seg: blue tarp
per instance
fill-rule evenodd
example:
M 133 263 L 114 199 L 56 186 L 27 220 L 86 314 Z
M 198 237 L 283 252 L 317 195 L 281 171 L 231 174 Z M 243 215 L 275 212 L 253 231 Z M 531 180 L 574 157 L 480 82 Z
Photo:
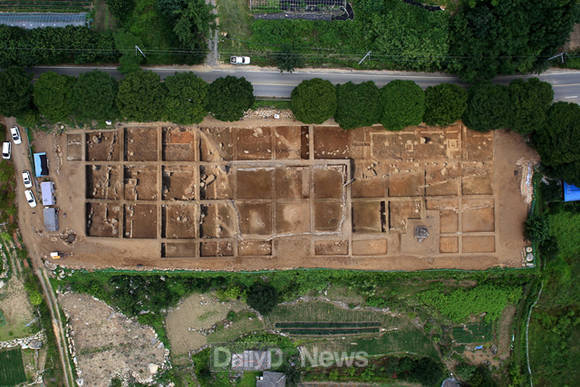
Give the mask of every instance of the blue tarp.
M 579 201 L 580 199 L 580 188 L 576 186 L 568 184 L 564 182 L 564 200 L 565 202 L 574 201 Z
M 33 158 L 34 158 L 34 162 L 35 176 L 38 177 L 48 176 L 49 173 L 48 168 L 48 163 L 46 153 L 42 152 L 43 153 L 34 153 Z
M 64 27 L 69 25 L 78 26 L 82 26 L 86 25 L 87 13 L 7 13 L 0 13 L 0 24 L 5 25 L 19 27 L 29 29 L 48 27 Z

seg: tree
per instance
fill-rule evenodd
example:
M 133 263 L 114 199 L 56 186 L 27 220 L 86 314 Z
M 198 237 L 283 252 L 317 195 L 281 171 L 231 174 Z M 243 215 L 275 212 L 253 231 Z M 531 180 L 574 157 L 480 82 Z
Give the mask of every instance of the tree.
M 307 123 L 319 124 L 330 118 L 335 114 L 337 107 L 337 99 L 335 87 L 329 81 L 318 78 L 303 81 L 291 92 L 291 108 L 297 120 Z
M 266 283 L 262 282 L 256 282 L 251 285 L 248 291 L 247 298 L 247 302 L 249 306 L 250 306 L 262 314 L 267 314 L 277 305 L 278 301 L 278 294 L 276 289 L 272 286 Z
M 20 68 L 15 67 L 11 67 L 0 73 L 0 114 L 6 116 L 16 116 L 24 113 L 31 108 L 32 98 L 32 75 Z
M 359 84 L 354 84 L 350 82 L 336 86 L 337 100 L 337 106 L 335 119 L 343 129 L 351 129 L 359 127 L 373 125 L 379 121 L 381 113 L 380 102 L 380 92 L 374 82 L 369 81 Z
M 124 23 L 131 14 L 135 5 L 135 0 L 106 0 L 107 7 L 111 13 L 119 22 Z
M 202 62 L 205 57 L 208 48 L 207 43 L 210 36 L 210 32 L 215 28 L 215 15 L 213 12 L 213 6 L 204 0 L 187 0 L 187 6 L 180 11 L 173 30 L 182 47 L 192 51 L 189 57 L 190 64 Z
M 236 121 L 243 117 L 244 112 L 252 106 L 255 100 L 253 93 L 253 85 L 243 77 L 239 78 L 231 76 L 216 79 L 216 80 L 210 84 L 208 95 L 208 111 L 216 118 L 223 121 Z
M 166 115 L 169 120 L 176 123 L 188 125 L 201 122 L 207 114 L 206 108 L 208 99 L 208 84 L 191 72 L 185 73 L 178 73 L 165 79 L 165 85 L 168 91 L 166 102 Z
M 272 56 L 278 68 L 281 72 L 285 71 L 291 73 L 295 70 L 295 68 L 303 66 L 303 59 L 300 53 L 295 49 L 293 44 L 284 43 L 281 47 L 279 52 L 272 53 Z
M 552 103 L 554 93 L 551 85 L 536 78 L 532 78 L 527 81 L 521 79 L 517 79 L 511 82 L 508 88 L 509 90 L 512 111 L 510 115 L 510 126 L 512 130 L 524 135 L 529 134 L 541 128 L 544 124 L 547 112 Z
M 118 85 L 116 80 L 106 73 L 98 70 L 94 70 L 80 75 L 77 80 L 72 90 L 72 110 L 75 117 L 84 121 L 113 119 L 117 114 L 115 100 L 117 93 Z
M 555 177 L 561 178 L 574 185 L 580 184 L 580 106 L 573 103 L 557 102 L 552 105 L 548 112 L 546 121 L 543 128 L 533 133 L 532 142 L 541 157 L 542 164 L 546 166 L 549 174 Z
M 125 75 L 140 70 L 140 65 L 144 59 L 142 55 L 136 52 L 136 46 L 142 46 L 142 43 L 140 39 L 131 33 L 123 30 L 119 30 L 114 34 L 115 45 L 117 50 L 122 53 L 120 60 L 119 71 Z
M 421 124 L 425 110 L 425 93 L 415 82 L 408 80 L 395 80 L 390 82 L 381 89 L 380 101 L 382 113 L 380 122 L 386 129 L 396 131 L 401 130 L 408 126 Z
M 161 14 L 170 19 L 174 20 L 178 18 L 180 13 L 182 9 L 186 8 L 186 0 L 157 0 L 157 7 Z
M 463 116 L 463 120 L 466 126 L 471 129 L 484 132 L 494 129 L 508 128 L 510 116 L 510 97 L 507 87 L 500 85 L 494 85 L 490 83 L 483 83 L 470 88 L 467 108 Z
M 430 86 L 425 91 L 425 108 L 424 121 L 429 125 L 445 126 L 453 123 L 461 118 L 467 106 L 467 91 L 463 88 L 454 84 L 444 83 L 436 86 Z
M 473 0 L 462 2 L 455 15 L 451 18 L 450 31 L 449 68 L 465 80 L 470 82 L 490 79 L 499 74 L 524 73 L 543 69 L 549 57 L 566 42 L 573 25 L 573 7 L 576 0 L 539 0 L 531 2 L 527 0 Z
M 120 82 L 117 98 L 117 106 L 123 118 L 132 121 L 155 121 L 161 119 L 163 115 L 166 95 L 167 92 L 158 75 L 150 71 L 138 71 L 130 74 Z
M 34 103 L 37 107 L 40 113 L 49 121 L 54 123 L 62 121 L 70 117 L 72 110 L 72 90 L 75 84 L 76 78 L 65 75 L 60 75 L 53 72 L 46 72 L 41 75 L 34 85 L 33 90 Z

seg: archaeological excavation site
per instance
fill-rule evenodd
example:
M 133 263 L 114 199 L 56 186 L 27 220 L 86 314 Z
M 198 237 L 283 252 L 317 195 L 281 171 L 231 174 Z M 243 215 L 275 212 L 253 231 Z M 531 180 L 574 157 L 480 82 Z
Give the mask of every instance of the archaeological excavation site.
M 415 127 L 399 132 L 389 132 L 378 126 L 347 131 L 334 126 L 305 126 L 301 125 L 244 127 L 238 125 L 186 127 L 155 125 L 125 125 L 113 130 L 93 131 L 71 131 L 65 135 L 63 173 L 80 177 L 60 185 L 62 191 L 70 188 L 70 211 L 82 220 L 82 229 L 73 229 L 78 237 L 67 260 L 69 264 L 85 267 L 145 267 L 211 270 L 253 270 L 304 267 L 354 268 L 384 270 L 409 270 L 434 267 L 479 268 L 495 266 L 518 266 L 520 257 L 507 247 L 522 243 L 520 214 L 517 209 L 507 209 L 505 220 L 501 220 L 502 192 L 521 201 L 519 167 L 515 165 L 499 170 L 494 158 L 495 140 L 506 133 L 481 133 L 468 130 L 461 123 L 445 128 Z M 497 231 L 501 228 L 516 229 L 501 240 Z M 513 148 L 525 144 L 503 144 Z

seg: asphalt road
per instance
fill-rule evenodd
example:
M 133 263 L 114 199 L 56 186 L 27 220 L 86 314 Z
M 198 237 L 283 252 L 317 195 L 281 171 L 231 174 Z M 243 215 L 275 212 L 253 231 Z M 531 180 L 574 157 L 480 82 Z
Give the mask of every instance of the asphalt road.
M 237 76 L 243 76 L 253 84 L 256 96 L 266 98 L 289 98 L 293 88 L 304 80 L 318 77 L 328 80 L 335 84 L 351 81 L 357 83 L 372 80 L 380 87 L 395 79 L 411 79 L 424 88 L 444 82 L 461 83 L 457 77 L 442 73 L 424 73 L 389 71 L 322 70 L 316 69 L 311 70 L 305 69 L 296 71 L 292 73 L 281 73 L 276 69 L 262 68 L 253 66 L 239 67 L 222 65 L 218 67 L 205 67 L 201 66 L 187 67 L 156 67 L 146 68 L 157 73 L 163 78 L 180 71 L 192 71 L 205 80 L 209 82 L 228 75 Z M 580 103 L 580 71 L 564 70 L 550 70 L 540 74 L 539 78 L 552 84 L 555 94 L 555 99 L 572 102 Z M 47 71 L 54 71 L 61 74 L 75 75 L 95 69 L 99 69 L 107 72 L 119 80 L 122 76 L 115 67 L 59 66 L 40 66 L 30 69 L 36 76 Z M 497 77 L 494 81 L 498 83 L 507 83 L 516 77 L 524 78 L 538 76 L 533 75 L 519 76 Z

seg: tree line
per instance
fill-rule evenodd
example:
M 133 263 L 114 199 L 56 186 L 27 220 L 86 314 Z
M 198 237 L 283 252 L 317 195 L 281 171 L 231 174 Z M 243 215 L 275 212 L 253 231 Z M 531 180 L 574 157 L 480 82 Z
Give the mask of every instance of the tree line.
M 395 131 L 424 122 L 432 126 L 446 126 L 460 119 L 471 129 L 479 131 L 498 129 L 510 129 L 527 137 L 540 155 L 547 174 L 580 186 L 580 108 L 576 103 L 554 102 L 552 86 L 535 78 L 514 80 L 507 86 L 486 82 L 473 85 L 467 90 L 457 85 L 445 83 L 423 89 L 411 80 L 394 80 L 379 89 L 372 81 L 356 84 L 350 82 L 335 86 L 326 80 L 316 78 L 303 81 L 291 92 L 291 108 L 297 120 L 310 124 L 319 124 L 333 117 L 344 130 L 381 123 L 385 129 Z M 33 85 L 32 76 L 20 68 L 12 67 L 0 73 L 0 114 L 17 117 L 28 126 L 35 126 L 41 119 L 50 123 L 66 122 L 85 123 L 95 120 L 169 121 L 185 125 L 200 123 L 207 114 L 223 121 L 238 121 L 254 103 L 253 86 L 246 79 L 229 76 L 220 78 L 209 84 L 191 72 L 183 72 L 167 77 L 164 82 L 154 72 L 137 70 L 118 82 L 106 73 L 97 70 L 81 74 L 78 78 L 51 72 L 43 73 Z

